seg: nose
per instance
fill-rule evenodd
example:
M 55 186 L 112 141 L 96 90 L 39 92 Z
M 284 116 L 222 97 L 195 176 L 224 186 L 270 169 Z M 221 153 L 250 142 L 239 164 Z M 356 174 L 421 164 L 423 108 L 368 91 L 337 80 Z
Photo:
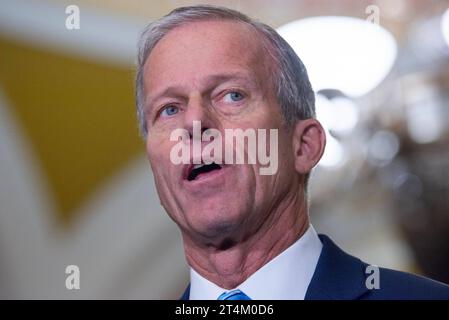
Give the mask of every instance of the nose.
M 197 139 L 197 138 L 201 139 L 201 137 L 195 137 L 193 133 L 194 133 L 194 121 L 195 123 L 196 130 L 198 130 L 198 125 L 200 125 L 201 130 L 201 134 L 205 131 L 210 128 L 215 128 L 216 124 L 216 121 L 207 103 L 200 94 L 193 94 L 190 98 L 186 109 L 184 113 L 183 124 L 184 128 L 189 132 L 190 138 Z

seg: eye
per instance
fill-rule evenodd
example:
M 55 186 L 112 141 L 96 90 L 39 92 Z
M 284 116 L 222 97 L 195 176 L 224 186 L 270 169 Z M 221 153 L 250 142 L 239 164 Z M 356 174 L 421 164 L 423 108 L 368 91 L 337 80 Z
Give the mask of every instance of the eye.
M 241 93 L 236 91 L 232 91 L 232 92 L 227 93 L 223 98 L 225 102 L 236 102 L 240 101 L 245 97 Z
M 178 113 L 179 111 L 179 107 L 175 105 L 166 105 L 162 110 L 160 114 L 161 117 L 169 117 L 174 115 Z

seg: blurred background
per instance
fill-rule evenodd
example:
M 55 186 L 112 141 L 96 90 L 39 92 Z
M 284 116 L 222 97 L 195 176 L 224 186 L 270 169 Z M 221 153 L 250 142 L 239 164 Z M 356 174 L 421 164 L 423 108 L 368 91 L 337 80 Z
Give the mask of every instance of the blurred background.
M 188 281 L 188 269 L 184 257 L 179 232 L 160 206 L 142 142 L 138 135 L 133 94 L 134 67 L 137 37 L 144 26 L 179 6 L 206 3 L 222 5 L 239 10 L 276 28 L 295 49 L 307 67 L 317 98 L 317 114 L 327 130 L 328 145 L 325 155 L 313 174 L 310 193 L 312 222 L 319 233 L 326 233 L 347 251 L 370 263 L 420 274 L 449 283 L 449 26 L 448 1 L 417 0 L 339 1 L 310 0 L 190 1 L 91 0 L 47 1 L 0 0 L 0 298 L 13 299 L 95 299 L 178 299 Z M 68 290 L 65 285 L 67 265 L 78 265 L 80 272 L 80 290 Z M 79 30 L 73 17 L 76 7 L 79 11 Z

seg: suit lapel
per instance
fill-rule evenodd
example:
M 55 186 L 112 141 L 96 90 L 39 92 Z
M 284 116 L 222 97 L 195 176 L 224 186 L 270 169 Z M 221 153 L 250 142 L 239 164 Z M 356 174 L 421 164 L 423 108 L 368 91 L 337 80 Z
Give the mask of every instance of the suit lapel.
M 352 300 L 360 298 L 368 289 L 365 284 L 365 264 L 360 260 L 348 254 L 343 251 L 325 235 L 319 235 L 323 245 L 322 251 L 314 274 L 305 296 L 305 300 L 325 300 L 329 299 L 346 300 Z
M 190 284 L 189 284 L 181 297 L 180 300 L 189 300 L 190 296 Z

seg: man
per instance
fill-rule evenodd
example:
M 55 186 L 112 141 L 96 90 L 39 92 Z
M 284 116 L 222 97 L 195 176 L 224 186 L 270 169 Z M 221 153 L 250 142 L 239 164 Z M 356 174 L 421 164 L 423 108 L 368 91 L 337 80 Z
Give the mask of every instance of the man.
M 449 288 L 443 284 L 408 274 L 380 268 L 378 285 L 371 287 L 368 280 L 367 264 L 343 252 L 325 235 L 318 236 L 309 221 L 306 185 L 309 173 L 321 158 L 325 145 L 325 133 L 319 122 L 315 119 L 314 96 L 305 68 L 290 46 L 271 28 L 233 10 L 210 6 L 194 6 L 177 9 L 147 27 L 140 38 L 136 87 L 136 94 L 139 119 L 161 204 L 180 229 L 187 261 L 191 268 L 190 283 L 182 299 L 403 299 L 426 298 L 449 299 Z M 202 133 L 225 133 L 232 129 L 276 132 L 278 140 L 271 141 L 263 152 L 277 154 L 277 165 L 271 174 L 261 174 L 263 165 L 260 160 L 237 164 L 227 161 L 206 161 L 194 151 L 196 142 L 203 151 L 212 141 L 227 143 L 223 137 L 215 134 L 214 139 L 203 139 Z M 187 137 L 179 136 L 189 152 L 187 162 L 174 163 L 173 156 L 178 154 L 179 141 L 172 134 L 181 128 Z M 251 150 L 245 145 L 246 158 L 251 158 Z M 212 156 L 221 156 L 222 149 L 215 149 Z

